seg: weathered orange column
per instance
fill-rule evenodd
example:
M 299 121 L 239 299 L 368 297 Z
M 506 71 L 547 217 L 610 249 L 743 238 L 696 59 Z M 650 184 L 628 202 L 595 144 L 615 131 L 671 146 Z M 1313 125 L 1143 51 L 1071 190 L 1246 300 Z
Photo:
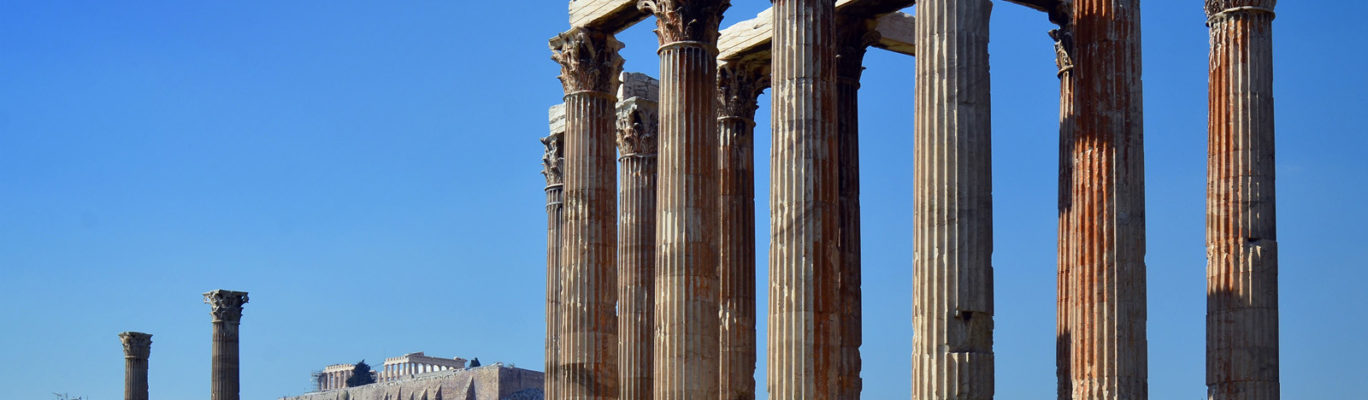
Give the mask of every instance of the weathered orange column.
M 837 379 L 837 399 L 859 399 L 862 388 L 860 347 L 862 343 L 862 317 L 859 160 L 858 95 L 866 50 L 879 39 L 879 33 L 872 28 L 873 21 L 859 18 L 837 17 L 837 142 L 839 210 L 839 241 L 840 265 L 838 277 L 840 340 Z
M 1062 223 L 1067 225 L 1061 239 L 1069 240 L 1068 258 L 1061 257 L 1061 268 L 1074 278 L 1067 300 L 1068 332 L 1060 338 L 1069 342 L 1070 399 L 1147 399 L 1147 375 L 1144 174 L 1142 113 L 1140 17 L 1139 0 L 1073 0 L 1071 14 L 1073 49 L 1073 133 L 1067 146 L 1069 153 L 1068 200 L 1061 202 Z
M 655 15 L 660 46 L 660 118 L 656 279 L 654 400 L 694 400 L 717 396 L 718 328 L 718 247 L 717 226 L 718 210 L 716 98 L 716 65 L 718 28 L 723 12 L 729 5 L 728 0 L 642 0 L 638 4 Z
M 719 161 L 720 211 L 719 215 L 721 250 L 719 269 L 720 340 L 719 385 L 719 400 L 753 400 L 755 396 L 755 373 L 757 353 L 756 328 L 756 241 L 754 179 L 754 116 L 757 109 L 757 98 L 769 82 L 768 72 L 763 64 L 754 62 L 730 61 L 719 67 L 718 82 L 720 145 Z
M 988 58 L 989 18 L 992 4 L 987 0 L 919 0 L 914 40 L 917 48 L 915 101 L 914 180 L 913 342 L 913 400 L 989 400 L 994 396 L 992 222 L 990 73 Z
M 1072 398 L 1072 366 L 1075 361 L 1072 351 L 1071 315 L 1075 311 L 1070 302 L 1078 285 L 1074 268 L 1077 234 L 1071 230 L 1078 212 L 1071 207 L 1072 157 L 1074 112 L 1073 101 L 1073 45 L 1069 11 L 1067 6 L 1061 6 L 1049 13 L 1052 22 L 1058 24 L 1059 28 L 1048 32 L 1054 43 L 1057 75 L 1060 80 L 1059 155 L 1057 267 L 1057 335 L 1056 352 L 1057 398 L 1064 400 Z
M 119 334 L 124 349 L 125 359 L 125 387 L 124 396 L 125 400 L 147 400 L 149 395 L 148 386 L 148 360 L 150 355 L 151 335 L 146 333 L 136 332 L 124 332 Z
M 617 53 L 621 46 L 609 33 L 582 28 L 574 28 L 550 40 L 554 60 L 562 65 L 561 79 L 565 94 L 566 119 L 563 145 L 564 207 L 562 212 L 561 287 L 561 324 L 563 332 L 560 344 L 559 366 L 548 372 L 563 383 L 561 398 L 582 400 L 615 399 L 619 393 L 617 359 L 618 344 L 616 311 L 617 291 L 616 256 L 615 97 L 622 60 Z
M 619 338 L 620 400 L 650 400 L 652 395 L 654 326 L 655 254 L 658 127 L 656 81 L 643 75 L 624 73 L 617 108 L 617 144 L 620 155 L 620 207 L 618 252 L 619 300 Z
M 547 185 L 545 189 L 547 200 L 547 266 L 546 299 L 546 345 L 545 354 L 546 362 L 543 387 L 546 399 L 560 399 L 560 381 L 554 378 L 555 374 L 549 373 L 558 366 L 559 346 L 561 338 L 560 325 L 561 319 L 560 315 L 561 277 L 560 251 L 562 246 L 563 173 L 563 164 L 564 104 L 553 106 L 549 113 L 550 135 L 540 140 L 544 147 L 543 172 Z M 393 375 L 393 371 L 386 371 L 387 376 Z
M 1275 172 L 1274 156 L 1275 150 L 1272 45 L 1272 22 L 1276 0 L 1206 0 L 1206 9 L 1211 38 L 1210 62 L 1207 221 L 1206 235 L 1208 262 L 1207 361 L 1208 398 L 1212 400 L 1275 400 L 1280 397 Z
M 247 292 L 220 290 L 215 290 L 203 294 L 205 303 L 211 305 L 213 340 L 211 359 L 211 400 L 238 400 L 240 395 L 239 366 L 239 330 L 243 307 L 249 301 Z
M 836 398 L 840 328 L 838 323 L 839 221 L 836 66 L 836 40 L 834 0 L 776 0 L 773 4 L 772 104 L 773 138 L 771 158 L 771 222 L 767 373 L 770 399 L 779 400 L 823 400 Z

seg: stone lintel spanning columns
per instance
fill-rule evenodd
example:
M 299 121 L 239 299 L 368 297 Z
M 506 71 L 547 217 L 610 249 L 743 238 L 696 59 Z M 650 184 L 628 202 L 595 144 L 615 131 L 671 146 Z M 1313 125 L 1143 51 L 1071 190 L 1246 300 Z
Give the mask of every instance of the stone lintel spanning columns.
M 248 292 L 232 291 L 220 289 L 204 293 L 204 303 L 211 305 L 213 336 L 211 379 L 211 400 L 238 400 L 240 384 L 239 379 L 239 327 L 244 304 L 248 303 Z
M 1207 374 L 1208 398 L 1212 400 L 1275 400 L 1280 397 L 1278 307 L 1278 271 L 1275 192 L 1275 148 L 1272 39 L 1275 0 L 1206 0 L 1206 11 L 1210 30 L 1208 183 L 1206 239 L 1207 249 Z
M 836 399 L 837 394 L 838 348 L 839 338 L 837 276 L 841 265 L 838 251 L 839 209 L 837 135 L 836 38 L 834 1 L 827 0 L 777 0 L 773 7 L 772 105 L 773 135 L 770 201 L 771 227 L 767 373 L 770 398 L 778 400 Z
M 754 400 L 756 387 L 754 376 L 757 355 L 756 320 L 756 284 L 754 132 L 758 96 L 769 84 L 768 62 L 728 61 L 719 65 L 718 75 L 719 177 L 719 223 L 720 247 L 718 275 L 719 279 L 719 400 Z
M 638 5 L 656 17 L 660 62 L 659 135 L 655 294 L 656 298 L 653 388 L 655 400 L 691 400 L 717 397 L 718 328 L 718 302 L 717 173 L 716 76 L 718 27 L 724 10 L 730 6 L 729 0 L 641 0 Z
M 618 308 L 620 400 L 647 400 L 652 398 L 652 379 L 654 335 L 656 222 L 658 123 L 658 81 L 640 73 L 623 73 L 617 108 L 617 144 L 620 157 L 620 197 L 618 281 Z
M 622 61 L 618 54 L 621 45 L 609 32 L 583 28 L 574 28 L 550 40 L 553 57 L 562 67 L 560 77 L 565 94 L 566 113 L 563 146 L 563 191 L 560 305 L 562 335 L 557 366 L 547 373 L 560 382 L 561 397 L 584 400 L 617 398 L 618 392 L 616 301 L 617 303 L 615 170 L 614 131 L 616 92 Z
M 840 334 L 837 385 L 837 399 L 859 399 L 862 389 L 860 347 L 862 343 L 862 316 L 859 165 L 858 114 L 858 92 L 863 68 L 863 58 L 868 47 L 880 41 L 881 35 L 877 28 L 884 18 L 877 20 L 847 16 L 838 16 L 836 25 L 837 63 L 837 145 L 839 202 L 838 207 L 839 219 L 838 245 L 840 256 L 838 279 Z M 902 15 L 894 12 L 888 16 Z
M 124 394 L 125 400 L 148 400 L 148 361 L 150 354 L 151 334 L 130 331 L 118 334 L 123 346 L 125 357 L 125 389 Z
M 1147 399 L 1146 282 L 1144 258 L 1145 219 L 1143 161 L 1140 18 L 1140 0 L 1072 0 L 1063 37 L 1072 68 L 1066 70 L 1064 86 L 1072 86 L 1072 99 L 1061 123 L 1062 151 L 1068 159 L 1063 163 L 1060 208 L 1060 271 L 1063 282 L 1060 317 L 1067 326 L 1059 334 L 1060 362 L 1068 360 L 1069 366 L 1060 366 L 1060 373 L 1069 373 L 1068 382 L 1060 382 L 1061 399 Z
M 762 11 L 756 18 L 735 23 L 722 31 L 718 44 L 720 60 L 761 59 L 768 62 L 773 34 L 773 8 Z M 869 45 L 898 53 L 910 55 L 915 55 L 914 35 L 915 29 L 915 18 L 911 15 L 899 12 L 871 14 L 864 8 L 841 7 L 842 3 L 838 3 L 838 18 L 856 20 L 872 20 L 874 30 L 879 33 L 878 40 Z
M 546 399 L 560 399 L 560 380 L 553 379 L 554 375 L 550 372 L 558 366 L 559 351 L 562 338 L 560 304 L 562 273 L 562 266 L 560 262 L 560 252 L 562 247 L 563 169 L 564 158 L 563 151 L 563 141 L 565 129 L 565 107 L 563 103 L 550 108 L 549 113 L 550 135 L 541 139 L 544 149 L 542 172 L 546 180 L 547 244 L 546 320 L 546 344 L 545 355 L 546 361 L 543 388 Z M 391 376 L 397 374 L 387 362 L 385 366 Z
M 915 91 L 914 190 L 913 364 L 912 399 L 989 400 L 994 396 L 992 226 L 990 78 L 988 56 L 989 22 L 992 5 L 988 0 L 923 0 L 918 2 L 916 77 L 918 83 Z
M 637 7 L 638 0 L 570 0 L 569 5 L 569 21 L 571 26 L 597 29 L 612 33 L 616 33 L 651 15 L 647 10 Z M 850 10 L 871 14 L 882 14 L 910 6 L 914 2 L 910 0 L 838 0 L 836 4 L 839 10 Z

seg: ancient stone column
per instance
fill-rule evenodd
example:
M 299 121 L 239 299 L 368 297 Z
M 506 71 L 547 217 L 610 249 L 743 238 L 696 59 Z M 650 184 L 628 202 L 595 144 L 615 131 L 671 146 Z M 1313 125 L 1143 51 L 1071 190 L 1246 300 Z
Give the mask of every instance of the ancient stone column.
M 148 361 L 150 353 L 151 334 L 136 332 L 124 332 L 119 334 L 124 349 L 125 359 L 125 387 L 124 396 L 125 400 L 148 400 Z
M 215 290 L 203 294 L 205 303 L 211 305 L 213 332 L 211 383 L 211 400 L 239 400 L 239 328 L 243 307 L 248 301 L 248 293 L 239 291 Z
M 838 278 L 840 342 L 838 352 L 837 399 L 859 399 L 862 388 L 860 347 L 862 343 L 862 311 L 861 266 L 858 116 L 858 93 L 863 67 L 862 63 L 867 47 L 878 41 L 879 35 L 873 27 L 873 20 L 845 17 L 837 17 L 837 145 L 839 202 L 838 207 L 839 230 L 838 241 L 840 260 Z
M 559 366 L 551 371 L 563 384 L 561 397 L 588 400 L 617 398 L 618 390 L 617 348 L 616 203 L 614 193 L 616 188 L 614 139 L 616 92 L 622 61 L 617 52 L 622 46 L 609 33 L 582 28 L 574 28 L 550 40 L 555 60 L 562 65 L 561 79 L 565 94 L 566 117 L 563 144 L 564 207 L 562 212 L 561 287 L 561 324 L 563 331 L 560 344 Z
M 717 187 L 716 65 L 718 28 L 723 12 L 729 5 L 728 0 L 640 0 L 639 6 L 655 15 L 660 46 L 659 167 L 657 206 L 656 294 L 653 387 L 655 400 L 692 400 L 717 396 L 718 324 L 717 274 L 718 248 L 717 228 L 718 208 Z
M 1058 262 L 1057 289 L 1057 332 L 1056 355 L 1057 395 L 1060 400 L 1070 399 L 1072 395 L 1071 367 L 1074 361 L 1071 351 L 1070 321 L 1073 310 L 1069 305 L 1077 286 L 1076 276 L 1072 263 L 1078 237 L 1070 228 L 1075 222 L 1074 216 L 1078 213 L 1070 212 L 1072 168 L 1073 122 L 1074 115 L 1073 98 L 1073 46 L 1069 11 L 1066 5 L 1050 12 L 1051 20 L 1061 27 L 1048 33 L 1054 42 L 1057 73 L 1060 83 L 1059 146 L 1058 223 L 1057 256 Z
M 833 0 L 776 0 L 773 5 L 772 104 L 773 131 L 771 161 L 771 225 L 767 373 L 770 398 L 778 400 L 832 399 L 836 397 L 839 347 L 838 301 L 838 273 L 841 266 L 838 251 L 839 214 L 838 169 L 835 14 Z
M 757 109 L 757 98 L 769 83 L 768 69 L 762 62 L 730 61 L 718 67 L 719 178 L 719 223 L 720 255 L 718 272 L 719 282 L 719 400 L 751 400 L 755 399 L 756 337 L 756 243 L 754 179 L 754 116 Z
M 562 246 L 562 235 L 563 181 L 562 168 L 563 164 L 564 104 L 554 106 L 549 110 L 550 135 L 540 140 L 544 147 L 543 166 L 543 174 L 546 180 L 547 236 L 546 329 L 545 370 L 543 387 L 546 399 L 560 399 L 560 381 L 552 378 L 558 376 L 550 372 L 558 366 L 559 346 L 561 339 L 560 327 L 561 319 L 560 315 L 561 277 L 560 250 Z M 394 366 L 386 366 L 388 378 L 395 374 Z
M 1060 334 L 1059 341 L 1068 343 L 1069 368 L 1068 398 L 1077 399 L 1147 399 L 1146 280 L 1144 260 L 1145 228 L 1139 0 L 1073 0 L 1070 16 L 1073 46 L 1072 69 L 1073 101 L 1072 134 L 1063 145 L 1068 155 L 1067 197 L 1061 200 L 1061 240 L 1067 240 L 1059 269 L 1072 277 L 1066 302 L 1068 330 Z
M 991 3 L 987 0 L 931 0 L 918 2 L 915 32 L 916 60 L 914 167 L 913 368 L 913 399 L 992 399 L 994 395 L 992 225 L 990 82 L 988 48 Z
M 656 80 L 641 74 L 624 73 L 617 108 L 617 143 L 620 156 L 620 199 L 618 276 L 619 280 L 618 330 L 619 336 L 620 400 L 650 400 L 652 395 L 655 291 L 655 254 L 658 126 Z
M 1273 0 L 1206 0 L 1211 39 L 1210 62 L 1207 221 L 1206 237 L 1208 262 L 1207 361 L 1208 398 L 1212 400 L 1278 399 L 1280 395 L 1275 174 L 1274 155 L 1275 151 L 1272 42 Z

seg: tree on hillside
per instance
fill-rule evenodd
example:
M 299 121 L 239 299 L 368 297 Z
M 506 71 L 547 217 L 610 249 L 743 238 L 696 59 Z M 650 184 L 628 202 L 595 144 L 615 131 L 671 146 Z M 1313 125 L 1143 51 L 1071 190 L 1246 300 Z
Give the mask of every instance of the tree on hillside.
M 375 383 L 375 379 L 372 375 L 370 366 L 362 360 L 356 364 L 352 372 L 352 375 L 347 379 L 345 383 L 347 387 L 355 387 Z

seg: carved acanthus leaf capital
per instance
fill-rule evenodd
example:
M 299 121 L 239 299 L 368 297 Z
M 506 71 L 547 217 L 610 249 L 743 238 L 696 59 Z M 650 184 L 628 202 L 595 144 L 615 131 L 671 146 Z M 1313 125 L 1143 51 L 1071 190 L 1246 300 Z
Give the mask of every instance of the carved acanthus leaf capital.
M 657 23 L 656 33 L 661 45 L 678 42 L 702 42 L 716 45 L 719 35 L 719 26 L 724 12 L 730 5 L 730 0 L 638 0 L 638 9 L 650 12 L 655 15 Z
M 1049 31 L 1049 35 L 1054 41 L 1054 46 L 1058 71 L 1058 75 L 1062 76 L 1074 67 L 1073 57 L 1074 51 L 1072 34 L 1070 29 L 1064 28 Z
M 730 61 L 718 66 L 718 93 L 720 107 L 718 111 L 720 118 L 742 118 L 749 121 L 753 121 L 757 107 L 757 98 L 770 84 L 770 74 L 767 67 L 762 63 L 750 61 Z
M 146 359 L 150 356 L 151 334 L 139 332 L 124 332 L 119 334 L 124 349 L 125 357 L 129 358 Z
M 868 47 L 878 42 L 882 36 L 876 29 L 877 20 L 843 16 L 838 16 L 836 25 L 838 50 L 836 56 L 838 77 L 844 79 L 854 79 L 858 81 L 863 71 L 863 59 Z
M 617 143 L 621 156 L 625 157 L 634 156 L 653 156 L 657 154 L 658 142 L 658 130 L 659 120 L 656 102 L 640 98 L 631 98 L 620 102 L 617 107 Z
M 211 305 L 211 313 L 214 322 L 226 321 L 229 322 L 236 322 L 240 321 L 242 315 L 243 305 L 248 302 L 248 293 L 246 292 L 223 290 L 215 290 L 210 292 L 204 293 L 204 303 Z
M 616 92 L 618 84 L 618 77 L 624 61 L 617 52 L 624 46 L 610 34 L 598 30 L 576 27 L 553 38 L 548 42 L 553 53 L 552 59 L 561 64 L 561 73 L 559 77 L 565 93 L 569 94 L 586 91 L 600 92 L 612 94 Z
M 563 137 L 563 133 L 553 132 L 549 136 L 539 139 L 544 146 L 544 154 L 542 159 L 543 169 L 542 173 L 546 179 L 548 187 L 563 184 L 563 177 L 562 168 L 564 161 L 562 146 Z

